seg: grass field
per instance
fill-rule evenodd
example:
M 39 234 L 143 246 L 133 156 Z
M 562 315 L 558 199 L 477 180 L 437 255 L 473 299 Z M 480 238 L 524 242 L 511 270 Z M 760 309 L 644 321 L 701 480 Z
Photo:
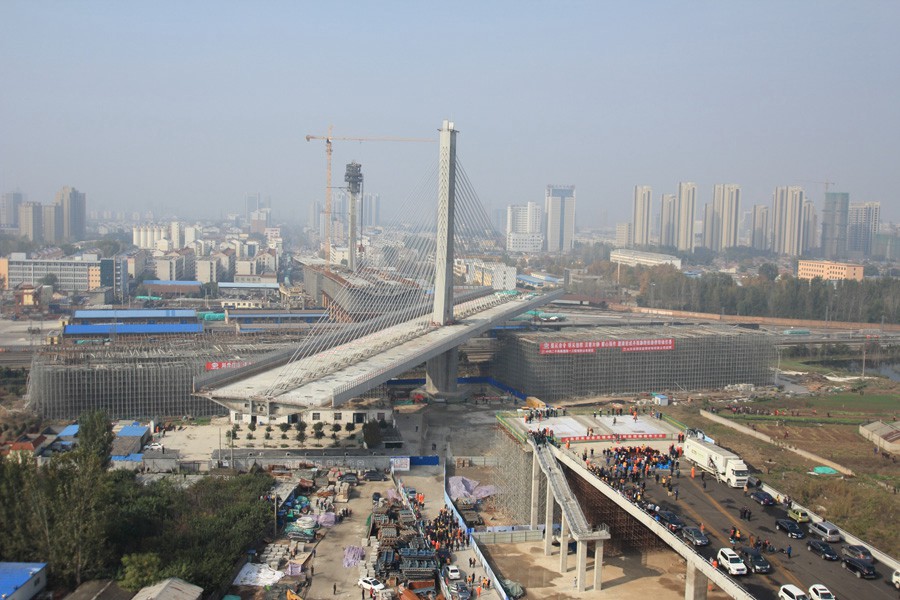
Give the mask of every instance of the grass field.
M 888 393 L 889 386 L 872 394 L 843 393 L 805 397 L 775 397 L 749 406 L 788 412 L 788 416 L 762 417 L 730 413 L 725 404 L 714 403 L 719 414 L 790 444 L 852 469 L 857 476 L 853 478 L 812 476 L 808 472 L 818 464 L 776 445 L 767 443 L 701 417 L 698 409 L 710 407 L 703 403 L 683 404 L 666 408 L 666 415 L 690 426 L 700 428 L 719 443 L 740 454 L 762 479 L 817 512 L 824 515 L 891 555 L 900 557 L 900 539 L 893 528 L 885 528 L 883 524 L 900 522 L 900 494 L 893 493 L 900 485 L 900 457 L 885 458 L 873 452 L 873 445 L 858 434 L 858 423 L 887 418 L 900 411 L 898 396 Z M 791 410 L 800 416 L 790 416 Z

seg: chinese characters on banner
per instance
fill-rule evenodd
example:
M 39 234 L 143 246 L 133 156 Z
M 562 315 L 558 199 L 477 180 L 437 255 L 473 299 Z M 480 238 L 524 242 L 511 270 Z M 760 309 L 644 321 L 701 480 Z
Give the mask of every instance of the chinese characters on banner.
M 540 354 L 586 354 L 595 353 L 596 349 L 618 348 L 625 352 L 666 351 L 674 350 L 675 346 L 674 338 L 656 338 L 654 339 L 614 340 L 586 341 L 546 342 L 540 343 Z
M 217 361 L 213 362 L 206 362 L 206 371 L 216 370 L 236 368 L 247 366 L 251 364 L 251 361 Z

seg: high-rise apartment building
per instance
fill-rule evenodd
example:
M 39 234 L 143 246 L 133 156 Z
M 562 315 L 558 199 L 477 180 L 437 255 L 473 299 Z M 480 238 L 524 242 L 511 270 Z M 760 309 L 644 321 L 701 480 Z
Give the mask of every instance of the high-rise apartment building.
M 741 188 L 735 184 L 715 184 L 714 189 L 714 200 L 713 204 L 714 222 L 714 244 L 712 249 L 718 252 L 738 245 L 738 228 L 740 212 L 740 202 Z
M 707 202 L 704 206 L 702 226 L 702 237 L 701 246 L 713 250 L 715 247 L 717 237 L 714 232 L 716 228 L 716 216 L 714 212 L 714 206 Z
M 43 215 L 42 204 L 35 202 L 24 202 L 19 207 L 19 235 L 31 241 L 39 243 L 43 241 L 43 226 L 42 221 Z
M 650 218 L 652 190 L 650 186 L 635 186 L 634 193 L 632 231 L 633 245 L 638 246 L 646 246 L 650 244 Z
M 360 222 L 363 227 L 371 227 L 381 225 L 381 200 L 379 194 L 368 193 L 362 195 Z
M 529 202 L 525 205 L 511 205 L 507 206 L 506 228 L 506 233 L 540 233 L 543 221 L 543 213 L 539 204 L 535 202 Z
M 880 215 L 880 202 L 875 202 L 849 204 L 848 216 L 848 250 L 855 256 L 862 256 L 866 257 L 872 255 L 874 241 L 879 227 Z
M 632 223 L 629 222 L 625 223 L 618 223 L 616 226 L 616 233 L 615 244 L 617 248 L 627 248 L 633 246 L 633 227 Z
M 675 244 L 677 249 L 681 251 L 692 251 L 694 244 L 694 220 L 696 201 L 696 193 L 697 187 L 695 183 L 691 182 L 681 182 L 679 185 L 678 195 L 676 199 L 675 214 L 676 219 L 675 228 Z
M 557 253 L 563 253 L 571 251 L 574 245 L 575 229 L 575 205 L 576 199 L 575 186 L 568 186 L 548 185 L 546 190 L 545 205 L 545 239 L 548 252 Z
M 5 193 L 0 198 L 0 226 L 5 227 L 18 227 L 19 223 L 19 206 L 26 201 L 23 193 L 16 191 Z
M 752 218 L 751 247 L 757 250 L 769 250 L 769 208 L 765 205 L 754 205 L 753 209 Z
M 48 205 L 42 205 L 42 220 L 43 242 L 47 244 L 58 244 L 64 240 L 64 215 L 63 208 L 57 204 L 52 204 Z
M 803 232 L 801 250 L 801 255 L 806 255 L 818 248 L 817 242 L 818 238 L 817 236 L 818 220 L 815 204 L 809 199 L 803 201 L 802 212 L 802 228 Z
M 821 248 L 823 257 L 827 259 L 845 258 L 847 251 L 847 244 L 849 209 L 850 205 L 848 193 L 838 192 L 826 192 L 822 216 Z
M 86 198 L 84 193 L 79 192 L 74 188 L 66 186 L 56 195 L 55 204 L 62 206 L 63 216 L 63 238 L 67 241 L 79 241 L 84 239 L 86 226 Z
M 675 226 L 676 218 L 675 213 L 676 199 L 674 194 L 663 194 L 661 200 L 660 225 L 659 246 L 664 247 L 675 247 Z
M 777 187 L 773 195 L 773 250 L 778 254 L 783 254 L 791 256 L 800 256 L 803 250 L 803 213 L 804 193 L 801 187 L 795 186 Z

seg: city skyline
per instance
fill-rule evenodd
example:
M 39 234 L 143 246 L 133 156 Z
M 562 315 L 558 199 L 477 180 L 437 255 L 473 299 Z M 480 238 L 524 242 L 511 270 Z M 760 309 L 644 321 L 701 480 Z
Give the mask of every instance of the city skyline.
M 323 135 L 333 123 L 335 136 L 389 136 L 434 137 L 441 118 L 452 117 L 460 127 L 460 159 L 480 196 L 491 208 L 539 200 L 547 181 L 567 181 L 579 187 L 579 227 L 611 226 L 630 219 L 634 184 L 648 185 L 658 192 L 675 193 L 678 180 L 698 183 L 697 210 L 701 213 L 714 183 L 731 180 L 741 186 L 744 206 L 766 202 L 773 187 L 799 185 L 821 207 L 827 180 L 860 202 L 881 202 L 883 222 L 900 220 L 900 175 L 892 163 L 900 148 L 900 122 L 892 116 L 900 100 L 900 62 L 892 37 L 900 22 L 900 4 L 876 1 L 861 8 L 839 2 L 628 6 L 589 4 L 567 6 L 460 3 L 450 15 L 434 10 L 410 11 L 406 2 L 356 6 L 352 20 L 328 6 L 273 3 L 264 7 L 212 3 L 133 5 L 10 2 L 0 5 L 0 79 L 8 91 L 0 100 L 0 192 L 22 189 L 31 201 L 48 204 L 62 184 L 86 190 L 95 209 L 144 210 L 186 216 L 241 212 L 248 190 L 270 197 L 283 218 L 306 215 L 308 205 L 325 197 L 325 144 L 305 141 L 305 134 Z M 334 142 L 334 165 L 356 160 L 367 170 L 367 189 L 381 194 L 384 215 L 399 205 L 436 161 L 436 145 Z M 432 39 L 445 26 L 463 41 L 452 53 Z M 566 31 L 568 43 L 560 45 L 544 34 L 549 29 Z M 339 22 L 344 43 L 333 43 L 332 31 Z M 711 80 L 727 94 L 703 93 Z M 504 44 L 496 44 L 497 27 L 502 28 Z M 639 25 L 644 36 L 629 35 Z M 569 87 L 561 102 L 558 88 Z

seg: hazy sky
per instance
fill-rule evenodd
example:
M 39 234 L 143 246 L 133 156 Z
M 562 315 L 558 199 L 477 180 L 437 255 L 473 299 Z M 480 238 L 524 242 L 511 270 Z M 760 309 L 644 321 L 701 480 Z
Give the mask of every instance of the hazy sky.
M 331 122 L 335 135 L 433 137 L 443 118 L 453 118 L 459 130 L 458 156 L 486 206 L 541 201 L 547 183 L 577 185 L 579 227 L 630 220 L 633 185 L 652 184 L 655 213 L 662 193 L 674 193 L 679 180 L 698 182 L 700 213 L 716 182 L 743 186 L 743 207 L 769 202 L 775 185 L 802 184 L 821 207 L 824 180 L 838 182 L 831 190 L 850 192 L 852 201 L 881 201 L 883 221 L 900 219 L 900 1 L 622 2 L 327 2 L 1 1 L 0 6 L 0 192 L 20 188 L 31 200 L 50 202 L 58 188 L 71 184 L 87 194 L 89 208 L 153 209 L 188 216 L 238 210 L 249 191 L 272 196 L 277 218 L 305 216 L 308 201 L 324 197 L 325 164 L 323 143 L 305 141 L 305 135 L 324 133 Z M 367 191 L 381 192 L 386 209 L 405 198 L 436 161 L 437 145 L 335 142 L 335 174 L 342 181 L 345 162 L 362 162 Z

